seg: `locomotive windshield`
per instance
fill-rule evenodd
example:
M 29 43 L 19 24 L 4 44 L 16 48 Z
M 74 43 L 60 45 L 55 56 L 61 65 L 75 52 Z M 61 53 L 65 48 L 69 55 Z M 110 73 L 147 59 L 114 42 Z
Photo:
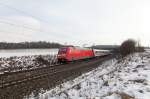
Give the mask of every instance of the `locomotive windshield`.
M 60 48 L 58 53 L 61 54 L 66 53 L 67 52 L 67 48 L 65 47 L 61 48 Z

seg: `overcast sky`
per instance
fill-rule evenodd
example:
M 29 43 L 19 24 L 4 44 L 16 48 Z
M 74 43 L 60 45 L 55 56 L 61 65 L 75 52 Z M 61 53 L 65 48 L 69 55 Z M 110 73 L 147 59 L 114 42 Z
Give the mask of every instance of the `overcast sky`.
M 126 39 L 131 38 L 138 40 L 140 40 L 142 44 L 146 45 L 150 45 L 150 0 L 0 0 L 0 41 L 16 42 L 29 41 L 38 41 L 40 40 L 58 42 L 78 45 L 86 44 L 90 45 L 95 44 L 119 44 Z

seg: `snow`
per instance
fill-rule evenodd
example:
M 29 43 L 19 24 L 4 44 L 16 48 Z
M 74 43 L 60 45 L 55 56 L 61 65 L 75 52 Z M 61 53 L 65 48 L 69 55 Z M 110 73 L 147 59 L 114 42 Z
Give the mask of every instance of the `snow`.
M 3 74 L 5 72 L 12 72 L 24 70 L 28 70 L 30 69 L 37 68 L 41 67 L 50 66 L 50 64 L 58 62 L 57 61 L 57 56 L 55 55 L 32 55 L 30 56 L 17 56 L 6 58 L 0 58 L 0 74 Z M 41 58 L 47 62 L 47 64 L 43 63 L 41 60 Z
M 41 64 L 37 59 L 40 57 L 42 58 L 50 64 L 56 62 L 57 60 L 56 54 L 58 53 L 58 49 L 18 49 L 16 50 L 0 50 L 0 74 L 3 74 L 5 72 L 13 72 L 17 71 L 30 69 L 42 67 L 46 66 L 45 64 Z
M 147 52 L 140 53 L 136 53 L 132 55 L 130 55 L 121 60 L 122 59 L 112 59 L 105 62 L 97 68 L 76 78 L 73 80 L 64 83 L 55 87 L 55 88 L 48 91 L 39 95 L 40 99 L 150 99 L 150 51 L 145 51 Z
M 15 56 L 24 56 L 39 55 L 49 55 L 47 54 L 53 55 L 58 53 L 58 49 L 12 49 L 10 50 L 0 50 L 0 57 L 6 57 L 4 58 L 8 57 L 7 58 Z

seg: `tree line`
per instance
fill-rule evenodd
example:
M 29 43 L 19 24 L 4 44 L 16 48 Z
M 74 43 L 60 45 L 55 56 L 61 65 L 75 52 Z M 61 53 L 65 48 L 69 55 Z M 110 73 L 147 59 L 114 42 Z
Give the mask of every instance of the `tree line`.
M 12 43 L 4 42 L 0 42 L 0 49 L 35 49 L 38 48 L 36 49 L 41 48 L 58 48 L 62 46 L 61 44 L 53 42 L 39 41 L 37 42 L 26 42 Z

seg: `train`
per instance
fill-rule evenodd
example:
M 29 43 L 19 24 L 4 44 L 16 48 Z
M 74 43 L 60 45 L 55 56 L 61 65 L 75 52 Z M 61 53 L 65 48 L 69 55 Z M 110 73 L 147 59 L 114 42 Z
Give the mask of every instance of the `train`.
M 74 61 L 78 60 L 89 59 L 99 56 L 107 55 L 111 53 L 110 52 L 105 50 L 104 51 L 100 50 L 95 50 L 91 48 L 85 48 L 69 45 L 68 46 L 64 46 L 60 48 L 57 55 L 57 59 L 59 63 L 65 63 Z

